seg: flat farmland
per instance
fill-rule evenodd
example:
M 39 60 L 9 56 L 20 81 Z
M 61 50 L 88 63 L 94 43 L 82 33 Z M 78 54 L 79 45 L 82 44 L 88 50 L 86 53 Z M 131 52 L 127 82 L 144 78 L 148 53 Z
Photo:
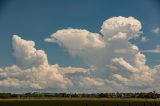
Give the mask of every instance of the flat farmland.
M 48 98 L 50 99 L 46 98 L 30 98 L 26 99 L 27 98 L 23 99 L 0 99 L 0 106 L 160 106 L 160 99 L 114 99 L 98 98 Z

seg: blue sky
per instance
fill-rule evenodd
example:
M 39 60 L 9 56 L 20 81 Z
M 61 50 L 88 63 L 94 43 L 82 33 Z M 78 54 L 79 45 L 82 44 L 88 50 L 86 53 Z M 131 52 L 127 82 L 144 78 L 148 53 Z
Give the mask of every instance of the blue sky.
M 149 40 L 148 42 L 143 44 L 138 41 L 133 42 L 138 45 L 142 49 L 151 49 L 155 47 L 159 42 L 160 36 L 154 36 L 154 33 L 151 32 L 152 29 L 160 26 L 160 13 L 159 15 L 160 6 L 159 8 L 160 3 L 155 0 L 124 0 L 120 1 L 114 0 L 69 0 L 66 1 L 62 0 L 26 0 L 28 1 L 22 0 L 13 0 L 15 1 L 7 0 L 1 0 L 0 23 L 0 49 L 1 53 L 0 57 L 2 61 L 0 61 L 1 66 L 14 64 L 16 62 L 12 54 L 12 50 L 11 39 L 13 34 L 17 34 L 26 39 L 31 39 L 35 41 L 37 48 L 45 50 L 49 58 L 49 63 L 53 64 L 57 63 L 63 66 L 69 66 L 67 65 L 76 66 L 84 66 L 82 59 L 73 58 L 67 54 L 67 52 L 60 49 L 57 45 L 53 45 L 43 42 L 43 39 L 60 29 L 71 27 L 74 28 L 86 29 L 90 31 L 99 33 L 101 26 L 103 21 L 111 17 L 116 16 L 132 16 L 140 20 L 143 26 L 144 36 L 148 36 Z M 160 61 L 156 58 L 160 58 L 160 54 L 147 53 L 146 56 L 148 57 L 147 64 L 151 65 L 160 63 Z
M 40 90 L 44 91 L 53 90 L 62 92 L 68 89 L 74 92 L 91 92 L 87 90 L 90 89 L 94 92 L 98 92 L 137 91 L 137 90 L 142 91 L 159 90 L 160 62 L 160 4 L 159 0 L 0 0 L 0 91 L 19 91 Z

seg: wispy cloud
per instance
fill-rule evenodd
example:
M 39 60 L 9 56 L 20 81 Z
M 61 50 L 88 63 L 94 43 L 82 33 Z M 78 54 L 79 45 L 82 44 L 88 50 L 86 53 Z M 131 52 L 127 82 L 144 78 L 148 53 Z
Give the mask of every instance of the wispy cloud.
M 154 49 L 150 49 L 152 50 L 142 50 L 142 52 L 155 53 L 160 53 L 160 50 Z
M 141 38 L 141 42 L 144 43 L 148 41 L 149 40 L 146 36 L 142 36 Z
M 144 50 L 142 50 L 142 52 L 151 53 L 160 53 L 160 45 L 157 45 L 154 49 Z
M 157 27 L 153 29 L 152 32 L 156 34 L 160 34 L 160 27 Z

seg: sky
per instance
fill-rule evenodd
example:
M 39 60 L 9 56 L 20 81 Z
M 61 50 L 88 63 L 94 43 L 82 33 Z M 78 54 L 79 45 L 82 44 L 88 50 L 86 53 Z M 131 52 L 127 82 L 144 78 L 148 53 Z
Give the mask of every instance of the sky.
M 160 36 L 160 4 L 159 0 L 92 0 L 22 0 L 0 0 L 0 91 L 7 92 L 17 92 L 38 91 L 67 92 L 106 92 L 127 91 L 125 92 L 134 91 L 150 91 L 157 90 L 160 88 L 159 84 L 160 56 L 160 42 L 159 44 Z

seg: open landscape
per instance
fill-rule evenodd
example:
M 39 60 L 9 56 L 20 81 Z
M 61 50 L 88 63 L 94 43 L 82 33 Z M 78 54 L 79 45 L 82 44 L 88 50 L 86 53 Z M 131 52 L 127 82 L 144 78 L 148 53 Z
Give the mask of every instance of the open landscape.
M 0 106 L 160 106 L 160 94 L 154 92 L 144 93 L 104 93 L 86 94 L 78 94 L 56 93 L 41 93 L 36 92 L 32 93 L 18 94 L 4 93 L 0 93 Z
M 160 0 L 0 0 L 0 106 L 160 106 Z
M 33 99 L 1 99 L 0 102 L 0 106 L 160 106 L 160 100 L 158 99 L 114 99 L 98 98 L 41 98 L 37 99 L 31 98 Z

